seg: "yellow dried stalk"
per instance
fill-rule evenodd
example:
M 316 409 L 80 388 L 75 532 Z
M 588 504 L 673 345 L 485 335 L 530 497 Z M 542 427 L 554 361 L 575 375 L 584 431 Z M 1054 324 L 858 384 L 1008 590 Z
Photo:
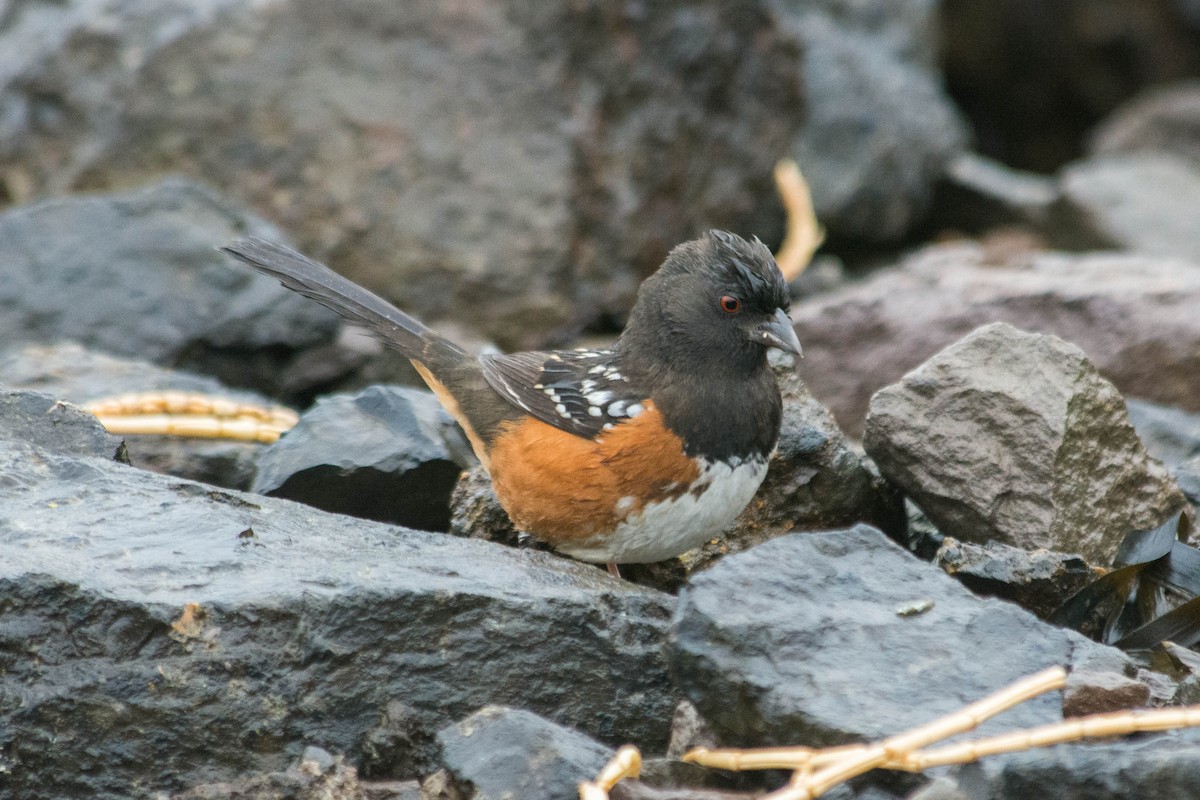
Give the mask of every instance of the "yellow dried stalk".
M 609 793 L 620 780 L 628 778 L 637 778 L 640 774 L 642 760 L 640 751 L 632 745 L 626 745 L 621 747 L 598 775 L 594 781 L 580 783 L 578 787 L 580 800 L 609 800 Z
M 122 435 L 143 435 L 147 434 L 226 439 L 272 443 L 298 422 L 296 411 L 281 406 L 265 407 L 197 393 L 167 391 L 131 394 L 91 401 L 82 408 L 95 415 L 108 431 Z
M 790 282 L 800 275 L 812 260 L 813 255 L 824 239 L 824 232 L 817 221 L 809 188 L 796 162 L 790 159 L 782 159 L 775 165 L 774 176 L 776 186 L 786 213 L 786 227 L 784 240 L 776 256 L 776 260 L 786 281 Z

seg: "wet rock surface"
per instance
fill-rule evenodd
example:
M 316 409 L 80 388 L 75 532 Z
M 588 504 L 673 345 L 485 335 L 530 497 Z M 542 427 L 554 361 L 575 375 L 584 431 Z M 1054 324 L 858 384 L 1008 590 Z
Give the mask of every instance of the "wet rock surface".
M 943 541 L 932 561 L 977 594 L 1011 600 L 1044 620 L 1067 599 L 1097 577 L 1097 572 L 1078 556 L 1041 549 L 1030 551 L 992 541 L 983 546 L 948 538 Z
M 502 800 L 507 797 L 525 800 L 556 800 L 573 796 L 580 781 L 593 780 L 614 752 L 590 737 L 554 724 L 526 711 L 492 706 L 485 708 L 442 730 L 438 735 L 446 768 L 459 782 L 470 787 L 476 800 Z
M 899 382 L 874 394 L 867 420 L 864 446 L 884 475 L 903 489 L 945 535 L 979 543 L 994 541 L 1028 549 L 1043 548 L 1078 554 L 1097 564 L 1110 564 L 1120 541 L 1129 531 L 1153 528 L 1184 505 L 1184 497 L 1165 468 L 1149 456 L 1128 421 L 1123 398 L 1078 348 L 1052 336 L 1025 333 L 1001 322 L 981 328 L 930 359 Z
M 1194 730 L 1153 735 L 1125 742 L 1084 744 L 1048 748 L 985 760 L 977 764 L 956 769 L 956 781 L 968 797 L 989 800 L 1017 800 L 1035 795 L 1051 800 L 1065 800 L 1082 797 L 1092 800 L 1123 800 L 1134 797 L 1146 800 L 1172 800 L 1192 794 L 1200 775 L 1200 738 Z
M 12 386 L 36 390 L 79 405 L 90 401 L 136 393 L 169 390 L 195 393 L 266 407 L 274 404 L 268 398 L 246 390 L 230 389 L 212 377 L 163 368 L 145 361 L 97 352 L 72 343 L 19 345 L 0 352 L 0 378 Z M 260 443 L 161 435 L 131 435 L 124 438 L 131 465 L 153 471 L 201 481 L 225 488 L 249 490 L 255 474 L 255 460 L 263 447 Z
M 881 738 L 944 715 L 1048 664 L 1071 664 L 1091 653 L 1112 653 L 1114 665 L 1125 657 L 1066 630 L 1050 627 L 1010 603 L 977 597 L 934 566 L 918 560 L 872 528 L 860 525 L 849 530 L 785 536 L 728 558 L 691 580 L 681 595 L 671 634 L 671 667 L 677 681 L 724 742 L 770 746 L 801 741 L 817 746 Z M 1021 706 L 984 725 L 981 733 L 1051 722 L 1061 716 L 1058 697 L 1047 696 Z
M 25 390 L 15 390 L 0 386 L 0 428 L 4 436 L 28 450 L 40 449 L 55 453 L 102 458 L 127 462 L 128 458 L 122 440 L 108 433 L 94 416 L 51 395 Z
M 253 234 L 280 239 L 280 230 L 234 206 L 209 189 L 182 179 L 169 179 L 128 193 L 47 200 L 0 214 L 0 263 L 4 263 L 5 280 L 0 283 L 0 339 L 7 347 L 19 342 L 54 344 L 68 339 L 98 350 L 219 375 L 229 384 L 271 389 L 271 377 L 291 353 L 331 340 L 338 324 L 334 314 L 282 288 L 276 282 L 233 264 L 214 248 L 237 235 Z
M 664 747 L 674 704 L 661 645 L 672 599 L 559 558 L 361 521 L 270 498 L 230 493 L 84 456 L 59 455 L 6 439 L 0 445 L 0 479 L 7 488 L 0 537 L 6 554 L 0 576 L 3 735 L 0 740 L 7 789 L 12 795 L 124 797 L 131 784 L 173 790 L 243 774 L 278 771 L 299 754 L 295 743 L 304 739 L 355 761 L 389 700 L 402 699 L 431 724 L 447 724 L 490 702 L 525 707 L 613 743 L 634 739 L 651 749 Z M 530 680 L 549 664 L 572 681 Z
M 328 511 L 428 530 L 446 530 L 449 525 L 449 498 L 462 469 L 475 461 L 462 432 L 430 392 L 400 387 L 373 386 L 353 395 L 336 395 L 319 399 L 279 441 L 262 450 L 257 459 L 257 472 L 252 488 L 253 492 L 299 501 Z

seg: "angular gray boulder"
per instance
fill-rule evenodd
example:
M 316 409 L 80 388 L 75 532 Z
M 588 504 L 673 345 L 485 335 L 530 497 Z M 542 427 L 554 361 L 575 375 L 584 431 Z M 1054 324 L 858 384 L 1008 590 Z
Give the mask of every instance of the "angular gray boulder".
M 1149 456 L 1129 422 L 1123 398 L 1078 348 L 1056 337 L 1022 332 L 1003 322 L 985 326 L 929 359 L 899 382 L 873 395 L 863 444 L 886 477 L 904 490 L 944 535 L 979 543 L 995 541 L 1027 549 L 1043 548 L 1081 555 L 1094 564 L 1110 564 L 1121 539 L 1130 531 L 1155 527 L 1185 505 L 1184 497 L 1163 465 Z
M 1022 677 L 1056 665 L 1087 663 L 1102 671 L 1123 671 L 1129 662 L 1122 653 L 1096 644 L 1073 632 L 1048 625 L 1008 602 L 977 597 L 941 570 L 911 555 L 875 529 L 862 525 L 846 530 L 785 536 L 729 557 L 689 580 L 672 624 L 670 664 L 676 681 L 727 746 L 830 745 L 886 737 L 950 713 Z M 1060 699 L 1053 693 L 1003 714 L 980 729 L 986 733 L 1061 720 Z
M 613 744 L 633 740 L 652 752 L 665 748 L 675 696 L 668 682 L 663 644 L 674 600 L 561 558 L 333 515 L 283 500 L 236 493 L 129 468 L 97 457 L 55 452 L 0 438 L 0 476 L 4 510 L 0 522 L 0 728 L 4 793 L 11 796 L 125 798 L 135 785 L 149 794 L 281 770 L 313 742 L 356 763 L 369 743 L 376 762 L 403 762 L 378 751 L 387 741 L 372 734 L 392 701 L 401 701 L 433 731 L 489 703 L 523 707 Z

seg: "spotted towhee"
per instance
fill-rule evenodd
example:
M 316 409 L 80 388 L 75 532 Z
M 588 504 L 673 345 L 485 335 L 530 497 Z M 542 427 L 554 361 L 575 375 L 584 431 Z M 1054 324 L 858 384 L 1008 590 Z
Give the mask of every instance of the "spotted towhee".
M 294 251 L 257 239 L 240 240 L 223 250 L 363 326 L 406 357 L 462 427 L 493 482 L 495 493 L 517 528 L 580 560 L 610 564 L 651 562 L 672 557 L 697 546 L 729 526 L 761 484 L 781 426 L 781 396 L 766 356 L 769 347 L 800 355 L 801 347 L 787 314 L 790 296 L 772 254 L 762 243 L 715 230 L 700 239 L 679 245 L 641 286 L 624 331 L 611 348 L 475 356 L 373 294 Z

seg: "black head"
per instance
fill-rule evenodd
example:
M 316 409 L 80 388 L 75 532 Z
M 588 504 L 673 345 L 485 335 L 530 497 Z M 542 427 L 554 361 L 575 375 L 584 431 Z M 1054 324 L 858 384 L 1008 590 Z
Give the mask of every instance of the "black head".
M 765 368 L 767 348 L 776 347 L 799 355 L 800 347 L 787 314 L 790 303 L 787 287 L 771 252 L 756 238 L 750 242 L 726 231 L 712 230 L 699 239 L 679 245 L 671 251 L 663 265 L 642 284 L 620 346 L 640 361 L 654 360 L 656 369 L 677 369 L 701 374 L 744 373 Z

